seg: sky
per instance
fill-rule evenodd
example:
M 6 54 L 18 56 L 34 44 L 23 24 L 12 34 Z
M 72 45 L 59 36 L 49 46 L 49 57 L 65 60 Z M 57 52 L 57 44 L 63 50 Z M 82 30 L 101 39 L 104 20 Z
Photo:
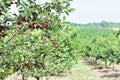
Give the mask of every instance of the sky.
M 75 11 L 69 14 L 71 15 L 67 16 L 67 19 L 65 20 L 75 23 L 84 23 L 82 24 L 88 23 L 99 22 L 103 21 L 114 22 L 120 22 L 120 0 L 73 0 L 73 2 L 71 2 L 71 7 L 75 9 Z M 11 12 L 17 12 L 18 14 L 17 10 L 18 9 L 14 7 L 16 6 L 11 6 L 12 8 Z M 46 1 L 49 2 L 49 0 L 37 0 L 38 3 L 45 3 Z
M 75 8 L 76 10 L 67 17 L 67 20 L 75 23 L 88 23 L 99 22 L 103 21 L 114 22 L 120 22 L 120 0 L 73 0 L 72 4 L 71 2 L 71 7 Z

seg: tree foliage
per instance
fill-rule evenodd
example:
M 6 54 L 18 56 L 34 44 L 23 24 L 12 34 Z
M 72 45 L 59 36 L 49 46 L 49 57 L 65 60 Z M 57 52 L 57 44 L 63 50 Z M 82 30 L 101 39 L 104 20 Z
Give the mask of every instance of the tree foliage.
M 0 0 L 0 18 L 1 16 L 0 23 L 0 61 L 0 79 L 3 79 L 9 75 L 13 73 L 19 71 L 23 76 L 27 73 L 26 77 L 30 75 L 35 77 L 38 79 L 42 76 L 54 75 L 64 71 L 70 69 L 72 65 L 76 60 L 78 58 L 74 57 L 76 56 L 74 43 L 72 38 L 74 38 L 77 36 L 72 35 L 77 33 L 73 32 L 74 28 L 69 26 L 72 26 L 69 22 L 65 22 L 65 16 L 62 15 L 70 15 L 68 14 L 74 10 L 74 9 L 70 7 L 70 1 L 73 1 L 71 0 L 51 0 L 51 2 L 47 2 L 44 4 L 39 4 L 34 1 L 36 0 L 16 0 L 18 1 L 14 2 L 11 0 Z M 11 4 L 16 4 L 19 9 L 19 15 L 13 13 L 14 17 L 11 17 L 8 13 L 9 8 Z

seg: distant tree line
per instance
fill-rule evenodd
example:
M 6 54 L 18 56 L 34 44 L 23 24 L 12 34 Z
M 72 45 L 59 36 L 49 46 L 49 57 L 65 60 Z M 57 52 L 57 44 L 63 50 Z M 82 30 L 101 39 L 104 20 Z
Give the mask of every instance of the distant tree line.
M 74 26 L 82 26 L 80 25 L 87 27 L 91 27 L 89 26 L 93 27 L 91 26 L 98 27 L 120 27 L 120 22 L 112 22 L 102 21 L 99 23 L 92 23 L 82 24 L 74 23 Z

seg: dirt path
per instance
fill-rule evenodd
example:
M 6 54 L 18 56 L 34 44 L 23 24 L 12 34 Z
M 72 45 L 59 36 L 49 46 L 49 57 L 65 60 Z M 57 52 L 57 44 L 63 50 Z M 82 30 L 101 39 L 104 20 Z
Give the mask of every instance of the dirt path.
M 90 69 L 88 70 L 92 70 L 90 71 L 95 74 L 97 76 L 101 78 L 101 80 L 120 80 L 120 65 L 115 64 L 115 68 L 113 71 L 113 67 L 111 66 L 110 66 L 107 68 L 106 69 L 103 65 L 101 66 L 96 66 L 92 64 L 88 61 L 84 61 L 83 59 L 83 63 Z
M 88 66 L 87 67 L 85 63 L 84 65 L 84 63 L 81 59 L 78 63 L 78 64 L 75 65 L 71 70 L 71 74 L 69 74 L 66 78 L 65 76 L 64 80 L 102 80 L 100 78 L 93 73 L 91 71 L 89 67 Z

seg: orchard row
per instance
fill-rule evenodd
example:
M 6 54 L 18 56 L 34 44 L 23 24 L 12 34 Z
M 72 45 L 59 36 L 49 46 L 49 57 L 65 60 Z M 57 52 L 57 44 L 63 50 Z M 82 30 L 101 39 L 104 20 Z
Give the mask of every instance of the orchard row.
M 120 62 L 120 47 L 119 43 L 120 39 L 120 36 L 119 36 L 117 31 L 112 31 L 114 30 L 98 27 L 90 27 L 86 28 L 83 28 L 80 32 L 79 30 L 80 36 L 79 38 L 80 44 L 79 48 L 81 53 L 83 53 L 83 55 L 88 57 L 94 59 L 96 63 L 95 64 L 99 61 L 102 62 L 104 62 L 105 66 L 107 67 L 112 64 L 114 65 L 115 64 L 119 64 Z

